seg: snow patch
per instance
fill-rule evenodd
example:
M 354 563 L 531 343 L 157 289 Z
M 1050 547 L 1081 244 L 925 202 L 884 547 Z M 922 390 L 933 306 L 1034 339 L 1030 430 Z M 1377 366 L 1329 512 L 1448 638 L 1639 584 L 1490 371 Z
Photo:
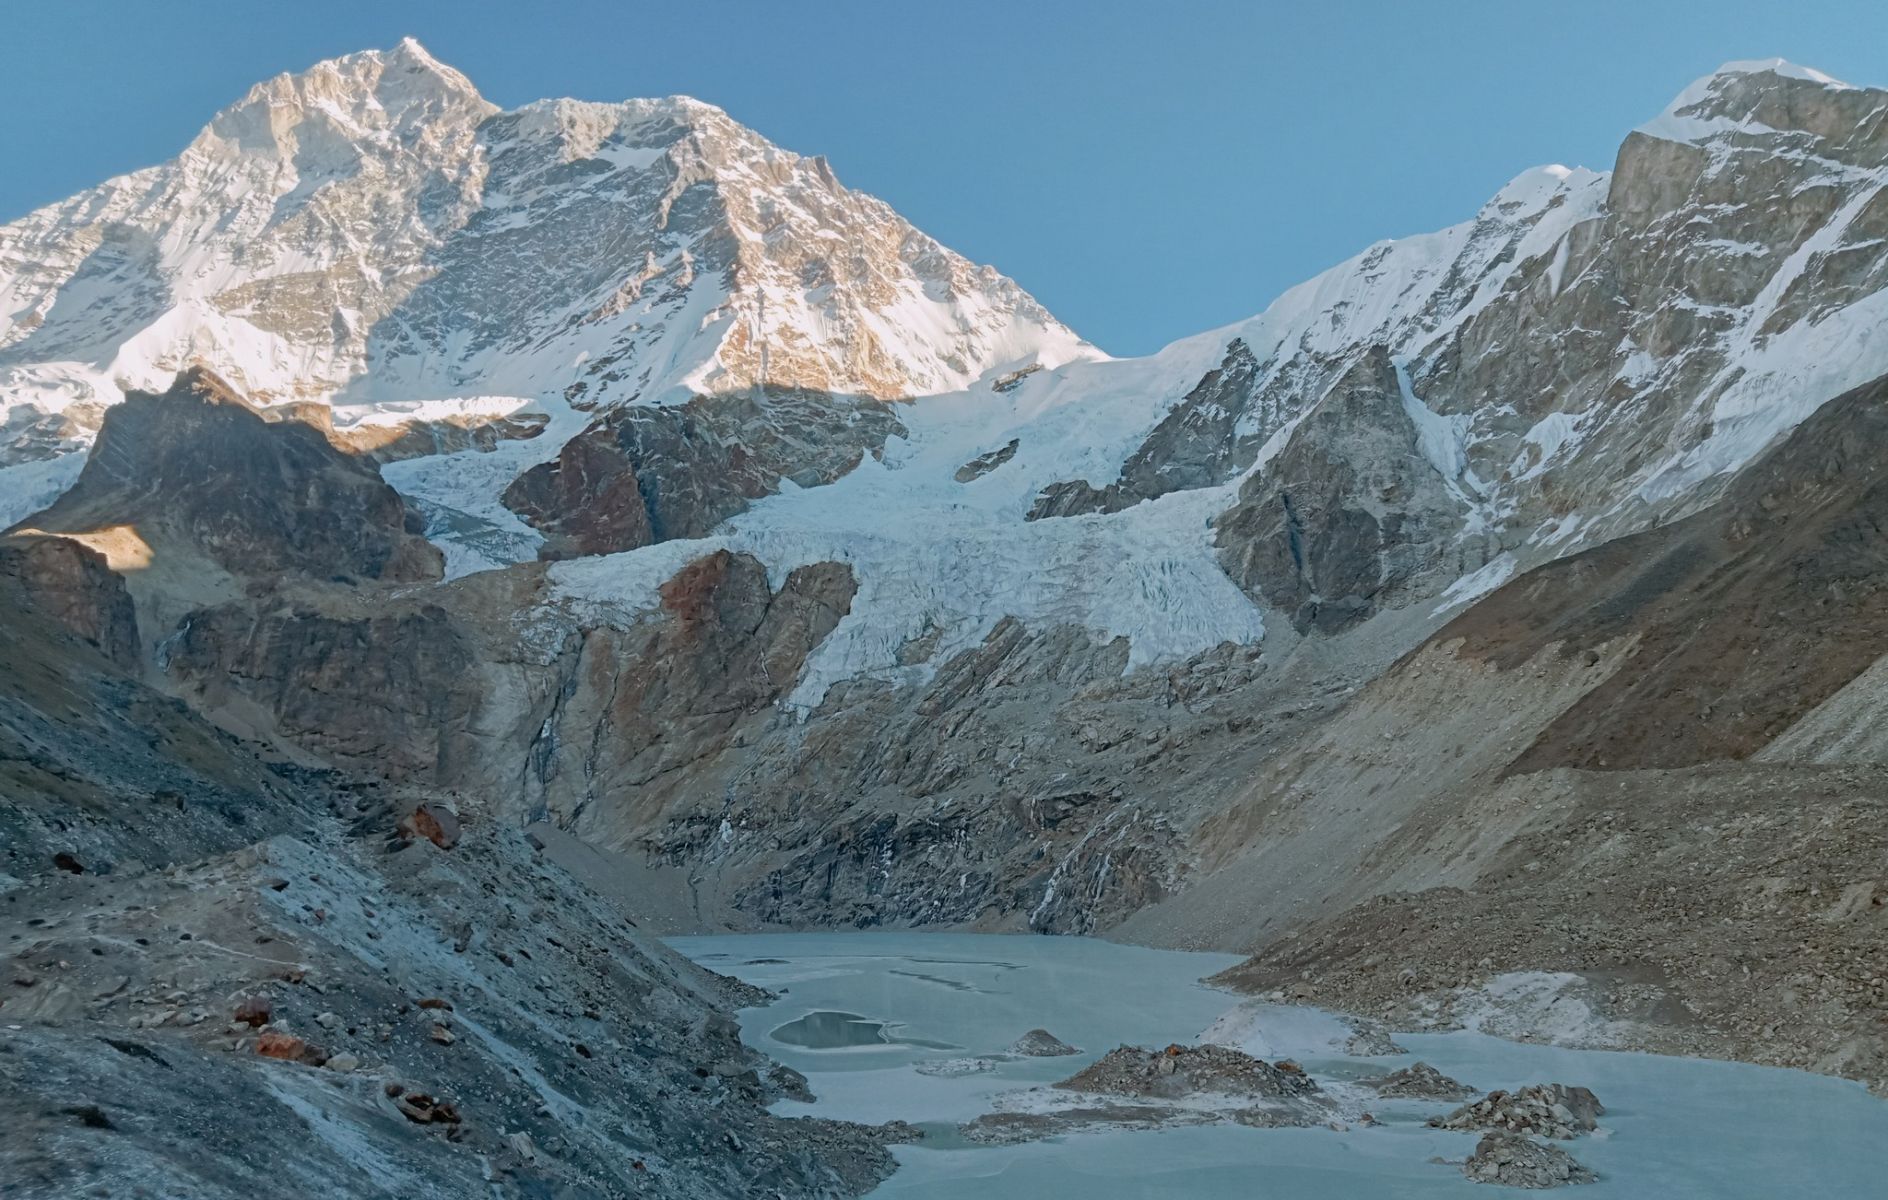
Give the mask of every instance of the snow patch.
M 1404 411 L 1416 428 L 1419 449 L 1457 498 L 1472 504 L 1477 498 L 1464 489 L 1462 480 L 1469 476 L 1466 441 L 1472 418 L 1469 414 L 1441 415 L 1429 408 L 1413 391 L 1405 363 L 1398 361 L 1394 365 Z
M 1440 616 L 1454 608 L 1464 606 L 1497 589 L 1512 576 L 1517 566 L 1517 561 L 1513 553 L 1504 551 L 1475 571 L 1460 577 L 1441 594 L 1440 601 L 1431 611 L 1431 617 Z
M 1248 999 L 1224 1013 L 1195 1038 L 1197 1044 L 1227 1046 L 1258 1058 L 1299 1060 L 1343 1054 L 1356 1032 L 1347 1022 L 1332 1013 L 1311 1007 Z
M 1788 79 L 1811 82 L 1827 87 L 1846 90 L 1851 86 L 1823 73 L 1779 58 L 1727 62 L 1711 74 L 1692 83 L 1679 94 L 1658 117 L 1638 127 L 1638 132 L 1665 140 L 1694 144 L 1729 133 L 1773 133 L 1773 129 L 1753 119 L 1697 115 L 1697 109 L 1711 101 L 1730 77 L 1769 73 Z
M 0 469 L 0 529 L 5 529 L 48 507 L 75 483 L 88 455 L 80 450 L 52 458 L 27 462 Z
M 1523 971 L 1496 975 L 1483 988 L 1460 991 L 1455 1006 L 1456 1019 L 1468 1030 L 1514 1040 L 1539 1041 L 1562 1046 L 1603 1048 L 1627 1043 L 1630 1025 L 1600 1017 L 1582 994 L 1591 985 L 1580 975 L 1566 972 Z

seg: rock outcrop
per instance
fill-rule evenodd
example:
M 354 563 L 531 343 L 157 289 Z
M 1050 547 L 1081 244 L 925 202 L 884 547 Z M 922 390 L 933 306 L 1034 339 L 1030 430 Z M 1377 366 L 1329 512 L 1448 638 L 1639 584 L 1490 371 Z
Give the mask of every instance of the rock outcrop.
M 299 423 L 270 423 L 219 378 L 203 368 L 191 368 L 162 394 L 134 393 L 108 411 L 79 479 L 52 507 L 21 522 L 22 529 L 82 537 L 123 528 L 142 544 L 145 561 L 127 565 L 141 568 L 157 557 L 188 546 L 231 575 L 343 580 L 423 581 L 440 578 L 442 556 L 419 534 L 419 523 L 369 460 L 339 451 L 318 430 Z
M 77 868 L 87 875 L 164 867 L 235 848 L 277 832 L 302 828 L 322 803 L 304 783 L 268 769 L 236 741 L 176 699 L 157 693 L 128 674 L 138 667 L 123 586 L 89 551 L 60 539 L 0 545 L 0 654 L 0 889 Z
M 429 603 L 374 614 L 344 600 L 331 607 L 233 604 L 190 614 L 164 647 L 166 670 L 199 704 L 254 733 L 267 730 L 339 764 L 402 780 L 439 771 L 480 704 L 478 680 L 469 673 L 477 660 L 467 634 L 444 607 Z M 264 727 L 242 718 L 251 708 L 268 716 Z
M 1525 1189 L 1543 1189 L 1596 1182 L 1598 1177 L 1558 1147 L 1542 1144 L 1520 1134 L 1497 1131 L 1484 1135 L 1463 1167 L 1463 1173 L 1474 1182 Z
M 1013 458 L 1020 444 L 1020 440 L 1012 438 L 1002 446 L 979 455 L 955 470 L 953 478 L 959 483 L 969 483 L 1002 466 Z
M 1474 1095 L 1475 1089 L 1443 1074 L 1428 1063 L 1418 1062 L 1375 1079 L 1361 1081 L 1384 1097 L 1432 1100 L 1459 1100 Z
M 1186 1046 L 1175 1044 L 1160 1050 L 1123 1046 L 1111 1051 L 1095 1063 L 1054 1086 L 1065 1090 L 1098 1094 L 1173 1099 L 1205 1092 L 1251 1099 L 1278 1099 L 1305 1096 L 1320 1089 L 1298 1064 L 1287 1061 L 1272 1064 L 1232 1048 L 1214 1045 Z
M 1058 1057 L 1080 1053 L 1079 1049 L 1069 1045 L 1046 1030 L 1038 1028 L 1030 1030 L 1016 1040 L 1010 1047 L 1010 1054 L 1026 1057 Z
M 613 411 L 565 445 L 557 458 L 529 469 L 506 489 L 503 502 L 546 536 L 539 557 L 550 559 L 618 552 L 672 539 L 702 537 L 756 499 L 776 492 L 784 479 L 801 489 L 826 484 L 857 467 L 867 453 L 878 455 L 887 437 L 905 432 L 887 405 L 868 399 L 776 389 L 757 396 L 744 393 L 694 399 L 680 406 L 631 406 Z
M 1242 486 L 1238 503 L 1217 521 L 1217 545 L 1228 574 L 1257 601 L 1285 613 L 1296 628 L 1334 634 L 1432 589 L 1439 578 L 1452 579 L 1481 562 L 1462 563 L 1453 539 L 1464 523 L 1465 497 L 1425 451 L 1424 436 L 1402 394 L 1396 369 L 1380 346 L 1343 377 L 1295 428 L 1282 450 Z
M 76 541 L 50 536 L 17 536 L 0 542 L 0 572 L 16 580 L 18 596 L 61 626 L 91 644 L 118 666 L 133 670 L 139 661 L 141 648 L 135 606 L 120 576 L 112 572 L 104 555 Z
M 1593 1131 L 1604 1108 L 1590 1089 L 1557 1084 L 1528 1085 L 1513 1091 L 1495 1090 L 1481 1099 L 1429 1120 L 1431 1127 L 1458 1130 L 1501 1130 L 1565 1140 Z
M 691 563 L 662 584 L 654 618 L 589 628 L 573 637 L 561 694 L 530 742 L 528 796 L 562 819 L 611 820 L 617 815 L 594 810 L 597 800 L 634 801 L 636 820 L 648 821 L 697 786 L 685 770 L 712 769 L 722 751 L 756 720 L 765 720 L 794 684 L 807 657 L 845 615 L 854 596 L 854 578 L 842 563 L 816 563 L 794 569 L 775 592 L 763 565 L 750 556 L 719 551 Z
M 1288 413 L 1288 399 L 1260 388 L 1266 380 L 1263 366 L 1243 339 L 1235 338 L 1226 346 L 1224 361 L 1203 376 L 1124 463 L 1118 480 L 1098 489 L 1082 480 L 1059 482 L 1042 491 L 1026 515 L 1031 520 L 1093 512 L 1114 512 L 1173 491 L 1208 487 L 1228 482 L 1253 463 L 1260 448 L 1282 425 Z

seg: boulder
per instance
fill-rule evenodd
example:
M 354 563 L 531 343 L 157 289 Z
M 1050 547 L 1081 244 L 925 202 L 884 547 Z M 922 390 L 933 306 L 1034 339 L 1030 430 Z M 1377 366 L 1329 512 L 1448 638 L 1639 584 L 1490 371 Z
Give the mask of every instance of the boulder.
M 1497 1090 L 1446 1115 L 1431 1118 L 1428 1123 L 1433 1127 L 1460 1130 L 1504 1130 L 1522 1133 L 1536 1133 L 1547 1137 L 1568 1140 L 1594 1129 L 1604 1109 L 1590 1089 L 1559 1084 L 1541 1084 L 1524 1087 L 1516 1091 Z
M 424 838 L 440 848 L 450 850 L 458 843 L 462 831 L 458 814 L 447 805 L 432 800 L 419 804 L 412 813 L 399 824 L 398 830 L 402 835 L 414 839 Z
M 1541 1189 L 1596 1182 L 1597 1176 L 1559 1148 L 1537 1142 L 1521 1134 L 1508 1131 L 1493 1131 L 1481 1137 L 1474 1152 L 1463 1165 L 1463 1173 L 1474 1182 L 1528 1189 Z
M 287 1061 L 303 1061 L 309 1056 L 310 1048 L 303 1038 L 277 1031 L 266 1031 L 258 1039 L 254 1048 L 257 1054 L 264 1057 Z
M 454 1106 L 444 1101 L 438 1100 L 425 1093 L 411 1092 L 396 1098 L 396 1105 L 401 1113 L 410 1121 L 420 1124 L 437 1123 L 452 1125 L 460 1124 L 461 1118 Z
M 1036 1028 L 1025 1033 L 1010 1046 L 1010 1053 L 1026 1057 L 1050 1057 L 1074 1055 L 1080 1052 L 1078 1048 L 1071 1046 L 1044 1029 Z
M 1405 1098 L 1439 1100 L 1461 1100 L 1475 1094 L 1473 1088 L 1441 1073 L 1427 1063 L 1418 1062 L 1379 1078 L 1360 1081 L 1376 1089 L 1385 1098 Z
M 234 1014 L 234 1021 L 256 1028 L 266 1025 L 272 1018 L 272 1001 L 267 995 L 252 995 L 244 998 L 238 1005 Z

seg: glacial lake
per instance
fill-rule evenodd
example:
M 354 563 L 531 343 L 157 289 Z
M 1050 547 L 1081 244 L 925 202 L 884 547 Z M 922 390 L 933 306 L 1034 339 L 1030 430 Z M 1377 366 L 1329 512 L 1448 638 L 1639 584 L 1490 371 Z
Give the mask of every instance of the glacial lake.
M 1408 1055 L 1369 1057 L 1345 1053 L 1346 1028 L 1317 1010 L 1267 1005 L 1205 987 L 1198 980 L 1238 961 L 1234 956 L 1161 951 L 1078 938 L 920 933 L 805 933 L 675 938 L 669 944 L 711 969 L 784 994 L 775 1003 L 739 1013 L 746 1041 L 807 1075 L 816 1103 L 781 1102 L 775 1112 L 878 1122 L 901 1118 L 927 1130 L 925 1142 L 894 1148 L 901 1169 L 872 1195 L 929 1200 L 1049 1200 L 1161 1200 L 1274 1197 L 1296 1200 L 1411 1200 L 1532 1194 L 1469 1182 L 1455 1166 L 1430 1160 L 1466 1158 L 1477 1135 L 1427 1128 L 1425 1117 L 1455 1107 L 1445 1102 L 1375 1101 L 1369 1107 L 1381 1124 L 1277 1130 L 1225 1125 L 1079 1133 L 1015 1145 L 979 1145 L 956 1136 L 956 1125 L 999 1107 L 1027 1112 L 1048 1084 L 1068 1077 L 1119 1044 L 1157 1046 L 1208 1038 L 1271 1059 L 1293 1057 L 1321 1081 L 1337 1084 L 1424 1061 L 1481 1091 L 1549 1081 L 1590 1087 L 1607 1108 L 1597 1133 L 1558 1144 L 1602 1177 L 1597 1183 L 1557 1193 L 1589 1200 L 1771 1200 L 1888 1196 L 1888 1104 L 1850 1081 L 1742 1064 L 1520 1044 L 1470 1032 L 1395 1035 Z M 925 1073 L 971 1057 L 1000 1055 L 1024 1032 L 1041 1027 L 1082 1051 L 1067 1057 L 1002 1059 L 969 1073 Z

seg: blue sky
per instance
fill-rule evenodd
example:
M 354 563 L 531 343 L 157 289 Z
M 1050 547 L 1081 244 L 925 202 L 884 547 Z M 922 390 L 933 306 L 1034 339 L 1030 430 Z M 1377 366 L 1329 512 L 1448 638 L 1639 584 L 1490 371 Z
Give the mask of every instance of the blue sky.
M 682 92 L 711 101 L 789 149 L 828 155 L 843 182 L 879 194 L 931 235 L 1015 277 L 1080 332 L 1115 354 L 1146 353 L 1172 339 L 1254 314 L 1282 289 L 1382 239 L 1463 221 L 1510 176 L 1546 161 L 1608 169 L 1623 134 L 1723 60 L 1781 55 L 1857 83 L 1888 85 L 1888 6 L 1878 2 L 1634 3 L 1240 3 L 1197 0 L 952 0 L 948 3 L 686 0 L 602 2 L 322 0 L 68 0 L 7 8 L 0 63 L 0 221 L 177 152 L 209 117 L 261 78 L 412 33 L 504 107 L 555 94 L 602 100 Z

